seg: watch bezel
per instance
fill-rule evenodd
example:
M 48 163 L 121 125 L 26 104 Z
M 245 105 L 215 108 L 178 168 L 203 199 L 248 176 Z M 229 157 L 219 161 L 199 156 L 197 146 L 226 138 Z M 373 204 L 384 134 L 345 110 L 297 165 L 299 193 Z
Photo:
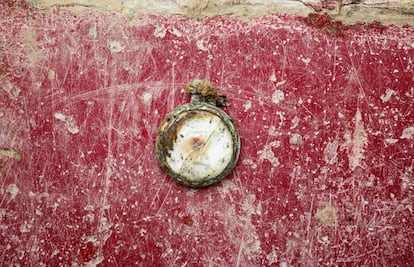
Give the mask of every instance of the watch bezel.
M 229 115 L 219 108 L 213 105 L 203 102 L 187 103 L 177 106 L 173 111 L 166 115 L 160 125 L 156 138 L 156 157 L 162 168 L 168 175 L 184 186 L 197 188 L 209 186 L 218 183 L 230 174 L 237 162 L 240 152 L 240 137 L 238 131 Z M 171 150 L 176 138 L 176 130 L 180 122 L 178 118 L 184 113 L 192 111 L 204 111 L 212 113 L 221 119 L 230 131 L 233 143 L 233 150 L 232 157 L 226 167 L 219 175 L 199 181 L 192 181 L 181 175 L 173 171 L 167 162 L 166 158 L 169 156 L 169 151 Z

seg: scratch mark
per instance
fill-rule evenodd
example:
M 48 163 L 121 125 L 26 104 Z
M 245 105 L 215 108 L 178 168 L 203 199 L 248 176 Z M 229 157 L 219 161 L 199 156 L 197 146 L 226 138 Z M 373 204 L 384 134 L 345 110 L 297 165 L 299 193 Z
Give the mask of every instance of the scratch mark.
M 362 116 L 360 111 L 358 107 L 354 118 L 355 122 L 355 128 L 352 137 L 347 132 L 345 135 L 345 140 L 347 140 L 348 148 L 348 152 L 349 166 L 351 170 L 355 170 L 356 167 L 361 165 L 361 160 L 364 159 L 365 147 L 368 143 L 367 135 L 364 128 L 364 124 L 362 120 Z
M 240 244 L 238 252 L 237 263 L 236 261 L 236 266 L 240 266 L 241 257 L 243 252 L 244 246 L 244 238 L 242 238 Z
M 309 243 L 310 239 L 309 241 L 310 230 L 312 214 L 314 200 L 314 196 L 312 195 L 311 203 L 310 204 L 309 217 L 306 230 L 306 239 Z M 309 252 L 310 256 L 312 252 L 312 248 L 313 242 L 310 242 Z
M 160 206 L 155 214 L 156 215 L 158 215 L 160 212 L 168 197 L 171 191 L 173 183 L 170 183 L 170 185 L 166 194 Z
M 108 193 L 110 182 L 110 178 L 112 174 L 112 161 L 113 157 L 112 152 L 112 140 L 113 118 L 113 111 L 114 107 L 112 98 L 110 98 L 110 104 L 108 121 L 107 134 L 107 147 L 106 170 L 105 174 L 104 183 L 103 193 L 100 205 L 99 218 L 98 235 L 99 233 L 98 240 L 99 240 L 97 253 L 97 257 L 95 258 L 93 264 L 97 264 L 103 261 L 104 257 L 103 252 L 103 247 L 106 241 L 112 233 L 110 229 L 111 225 L 108 221 L 104 214 L 109 207 L 108 200 Z

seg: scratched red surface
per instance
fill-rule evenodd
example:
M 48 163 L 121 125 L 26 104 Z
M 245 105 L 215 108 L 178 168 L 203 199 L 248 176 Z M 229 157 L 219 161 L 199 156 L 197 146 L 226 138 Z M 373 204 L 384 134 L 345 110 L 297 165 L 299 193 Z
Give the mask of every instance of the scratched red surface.
M 5 266 L 328 266 L 408 266 L 414 259 L 413 179 L 414 133 L 414 29 L 409 27 L 383 26 L 377 23 L 345 27 L 323 15 L 312 15 L 307 18 L 273 15 L 249 21 L 228 17 L 217 17 L 198 22 L 179 16 L 124 15 L 90 9 L 55 8 L 39 10 L 20 4 L 0 4 L 0 228 L 0 262 Z M 228 99 L 230 105 L 224 109 L 232 116 L 240 132 L 242 147 L 239 162 L 230 176 L 222 184 L 201 190 L 183 188 L 165 175 L 156 162 L 154 142 L 158 126 L 165 114 L 189 99 L 182 89 L 193 78 L 209 79 Z

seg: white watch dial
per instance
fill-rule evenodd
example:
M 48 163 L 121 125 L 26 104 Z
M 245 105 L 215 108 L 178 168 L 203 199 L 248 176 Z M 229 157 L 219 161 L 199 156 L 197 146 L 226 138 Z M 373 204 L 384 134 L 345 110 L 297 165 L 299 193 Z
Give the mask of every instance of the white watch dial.
M 181 127 L 177 128 L 176 139 L 172 146 L 172 150 L 170 152 L 170 156 L 166 157 L 166 161 L 172 171 L 184 177 L 191 182 L 197 182 L 216 177 L 224 171 L 231 161 L 234 153 L 233 138 L 229 129 L 222 119 L 216 115 L 207 111 L 198 111 L 179 122 Z

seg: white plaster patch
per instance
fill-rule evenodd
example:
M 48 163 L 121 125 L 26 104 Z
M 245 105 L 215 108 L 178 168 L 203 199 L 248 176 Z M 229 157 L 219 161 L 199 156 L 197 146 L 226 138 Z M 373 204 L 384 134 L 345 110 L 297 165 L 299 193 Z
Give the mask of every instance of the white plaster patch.
M 385 94 L 381 95 L 380 97 L 382 101 L 383 102 L 387 102 L 391 99 L 392 95 L 394 95 L 397 93 L 393 90 L 388 88 L 388 90 L 387 88 Z
M 118 41 L 116 40 L 114 40 L 109 42 L 109 47 L 111 51 L 111 52 L 116 53 L 121 52 L 124 48 L 122 44 Z
M 284 102 L 285 96 L 284 92 L 280 90 L 276 90 L 272 95 L 272 102 L 276 104 L 278 104 L 282 102 L 283 100 Z
M 414 126 L 409 127 L 404 129 L 400 138 L 403 139 L 414 139 Z

